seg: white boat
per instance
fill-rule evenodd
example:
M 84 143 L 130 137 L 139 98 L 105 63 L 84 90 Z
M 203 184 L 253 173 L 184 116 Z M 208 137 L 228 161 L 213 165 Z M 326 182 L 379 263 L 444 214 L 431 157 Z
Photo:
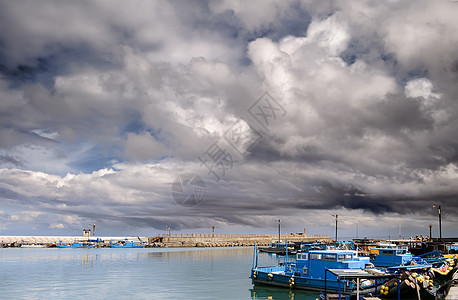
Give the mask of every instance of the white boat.
M 20 248 L 46 248 L 47 246 L 47 245 L 36 243 L 32 244 L 24 243 L 26 244 L 21 244 Z

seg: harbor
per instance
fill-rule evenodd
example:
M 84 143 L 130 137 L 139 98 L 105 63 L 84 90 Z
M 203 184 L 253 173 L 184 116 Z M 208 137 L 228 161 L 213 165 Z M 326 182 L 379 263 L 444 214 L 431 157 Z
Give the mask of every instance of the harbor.
M 292 294 L 307 291 L 317 299 L 432 299 L 453 299 L 456 290 L 458 269 L 458 239 L 450 238 L 441 239 L 419 236 L 414 239 L 400 240 L 353 239 L 349 241 L 340 241 L 332 240 L 329 235 L 307 235 L 303 233 L 277 234 L 160 234 L 153 236 L 95 236 L 95 227 L 84 228 L 82 236 L 0 236 L 2 248 L 33 248 L 72 248 L 76 251 L 95 251 L 86 253 L 80 258 L 84 264 L 94 264 L 93 254 L 97 258 L 101 250 L 87 248 L 126 248 L 126 252 L 139 248 L 135 255 L 170 255 L 176 251 L 188 252 L 198 248 L 207 251 L 218 248 L 225 253 L 234 253 L 254 249 L 251 270 L 245 264 L 243 268 L 251 273 L 243 278 L 252 283 L 252 299 L 258 299 L 254 290 L 263 289 L 267 286 L 276 289 L 284 289 L 284 293 Z M 6 249 L 0 252 L 1 257 L 10 254 Z M 206 254 L 214 252 L 191 252 Z M 266 257 L 270 263 L 264 265 Z M 50 249 L 43 249 L 43 251 L 55 251 Z M 150 250 L 141 248 L 157 248 Z
M 326 299 L 329 292 L 338 294 L 338 299 L 360 299 L 360 296 L 367 297 L 380 297 L 384 299 L 408 299 L 413 298 L 417 295 L 419 299 L 437 299 L 436 296 L 444 289 L 456 281 L 453 279 L 457 272 L 458 254 L 444 254 L 439 251 L 416 256 L 408 252 L 406 247 L 393 244 L 381 244 L 371 249 L 379 252 L 373 256 L 360 256 L 356 250 L 343 250 L 336 246 L 310 244 L 309 248 L 299 252 L 289 260 L 287 250 L 284 260 L 276 266 L 261 266 L 258 262 L 260 252 L 255 248 L 253 258 L 253 264 L 250 277 L 254 285 L 259 284 L 294 289 L 301 289 L 313 291 L 325 291 L 322 299 Z
M 458 0 L 431 1 L 425 0 L 286 0 L 251 1 L 231 0 L 111 1 L 0 0 L 0 299 L 315 300 L 458 300 L 458 26 Z
M 300 276 L 294 275 L 294 281 L 290 281 L 292 273 L 285 277 L 284 286 L 274 286 L 251 282 L 254 247 L 164 247 L 162 248 L 134 248 L 119 250 L 106 248 L 86 249 L 69 249 L 47 248 L 36 249 L 4 248 L 0 250 L 0 261 L 3 279 L 0 283 L 3 298 L 15 298 L 15 294 L 25 298 L 79 298 L 97 295 L 101 298 L 118 298 L 124 293 L 140 299 L 239 299 L 264 300 L 269 299 L 314 300 L 325 294 L 325 287 L 310 291 L 299 286 L 304 283 Z M 370 274 L 354 272 L 340 272 L 335 266 L 327 271 L 326 292 L 328 299 L 338 299 L 338 284 L 333 284 L 333 276 L 340 276 L 342 280 L 342 289 L 348 290 L 345 280 L 353 281 L 360 277 L 360 299 L 370 297 L 364 287 L 364 276 L 371 280 L 376 276 Z M 297 261 L 298 254 L 285 256 L 260 252 L 257 257 L 259 280 L 269 280 L 269 273 L 261 275 L 263 266 L 289 266 Z M 378 286 L 377 299 L 397 299 L 396 275 L 386 275 L 388 280 L 379 279 Z M 402 293 L 400 299 L 411 300 L 418 300 L 415 282 L 420 282 L 422 274 L 415 275 L 411 270 L 408 276 L 399 278 L 403 288 L 411 293 Z M 442 289 L 453 295 L 457 290 L 450 280 L 447 287 L 445 282 Z M 301 253 L 302 264 L 296 264 L 297 271 L 302 270 L 307 262 Z M 282 277 L 279 271 L 271 270 L 273 274 L 272 282 Z M 425 290 L 421 282 L 421 299 L 429 299 L 424 296 Z M 346 250 L 330 250 L 335 253 L 353 253 Z M 308 270 L 317 276 L 320 270 L 310 270 L 311 264 Z M 81 280 L 86 281 L 84 290 L 81 289 Z M 365 265 L 370 258 L 365 258 L 361 260 Z M 446 276 L 452 278 L 452 268 Z M 45 275 L 47 279 L 43 281 L 40 274 Z M 285 260 L 289 261 L 290 265 L 284 265 Z M 344 293 L 341 299 L 345 299 Z
M 109 248 L 75 249 L 41 248 L 34 249 L 6 248 L 0 249 L 0 259 L 1 273 L 0 290 L 2 299 L 138 299 L 185 299 L 189 300 L 212 299 L 264 299 L 258 296 L 252 298 L 251 294 L 264 289 L 254 288 L 248 278 L 253 248 L 197 248 L 192 248 L 137 248 L 117 249 Z M 305 296 L 307 300 L 315 300 L 317 295 L 297 292 L 296 297 Z M 276 263 L 276 257 L 264 256 L 262 263 Z M 279 292 L 284 295 L 284 291 Z
M 92 265 L 104 248 L 122 248 L 137 255 L 169 255 L 178 251 L 195 253 L 193 249 L 200 249 L 211 252 L 196 252 L 201 254 L 213 253 L 211 249 L 220 249 L 225 253 L 235 253 L 252 249 L 253 253 L 251 269 L 245 264 L 239 267 L 249 271 L 249 275 L 244 278 L 252 283 L 252 299 L 259 299 L 253 291 L 265 287 L 283 289 L 291 295 L 307 291 L 317 299 L 323 300 L 334 299 L 375 299 L 407 299 L 411 300 L 432 299 L 453 299 L 457 287 L 458 261 L 458 238 L 434 238 L 430 235 L 406 239 L 353 239 L 345 241 L 334 240 L 328 235 L 311 235 L 304 232 L 296 233 L 282 234 L 279 221 L 278 234 L 233 234 L 169 233 L 150 236 L 99 236 L 95 234 L 95 224 L 90 225 L 82 230 L 82 236 L 0 236 L 1 245 L 0 258 L 17 253 L 7 251 L 23 248 L 27 256 L 31 254 L 27 249 L 34 248 L 55 248 L 42 251 L 52 251 L 65 248 L 75 251 L 90 251 L 81 256 L 82 263 Z M 48 254 L 60 256 L 59 252 L 49 252 Z M 59 250 L 63 253 L 70 253 L 63 250 Z M 263 264 L 267 259 L 269 263 Z
M 278 240 L 279 236 L 271 234 L 160 234 L 150 237 L 144 236 L 140 237 L 134 236 L 96 236 L 83 232 L 83 236 L 0 236 L 0 242 L 2 247 L 20 247 L 24 245 L 41 245 L 45 247 L 56 245 L 60 242 L 67 244 L 77 241 L 88 240 L 99 240 L 98 247 L 109 247 L 112 241 L 137 241 L 144 242 L 146 247 L 223 247 L 252 246 L 256 244 L 267 246 L 274 241 Z M 286 234 L 280 235 L 280 239 L 298 242 L 314 242 L 318 241 L 326 243 L 332 242 L 329 235 L 305 235 L 301 233 L 299 234 Z

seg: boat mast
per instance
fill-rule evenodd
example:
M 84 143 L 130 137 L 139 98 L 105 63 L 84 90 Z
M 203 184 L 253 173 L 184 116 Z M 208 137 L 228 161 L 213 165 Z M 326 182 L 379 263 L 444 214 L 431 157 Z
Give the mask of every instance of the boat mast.
M 278 222 L 278 241 L 280 244 L 281 238 L 281 226 L 280 219 L 276 220 L 274 220 Z

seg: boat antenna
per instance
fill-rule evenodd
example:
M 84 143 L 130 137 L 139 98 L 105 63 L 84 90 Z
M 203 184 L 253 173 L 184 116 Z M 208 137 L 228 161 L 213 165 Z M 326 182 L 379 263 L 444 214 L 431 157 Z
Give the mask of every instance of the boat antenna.
M 281 224 L 280 219 L 274 221 L 278 222 L 278 241 L 280 244 L 281 238 Z

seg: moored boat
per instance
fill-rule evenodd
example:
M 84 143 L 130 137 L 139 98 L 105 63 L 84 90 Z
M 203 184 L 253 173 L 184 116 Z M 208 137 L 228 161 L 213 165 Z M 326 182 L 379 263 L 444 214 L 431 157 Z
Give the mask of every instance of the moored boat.
M 417 264 L 420 263 L 425 263 L 425 261 L 415 258 L 410 252 L 409 254 L 407 248 L 392 246 L 394 247 L 381 247 L 371 248 L 372 251 L 376 251 L 377 255 L 370 261 L 377 267 L 390 267 L 408 265 L 412 263 L 415 259 Z
M 40 243 L 36 243 L 28 244 L 30 243 L 25 243 L 20 245 L 21 248 L 45 248 L 48 246 Z
M 395 274 L 400 283 L 400 288 L 398 292 L 397 282 L 391 281 L 386 282 L 382 287 L 382 295 L 387 298 L 393 297 L 397 294 L 400 293 L 402 297 L 414 297 L 424 299 L 442 299 L 440 298 L 436 298 L 440 287 L 450 279 L 452 274 L 456 271 L 456 259 L 453 257 L 444 257 L 430 258 L 419 262 L 417 257 L 413 256 L 412 260 L 403 265 L 394 266 L 387 268 L 388 272 Z
M 133 241 L 126 238 L 125 240 L 117 241 L 111 240 L 110 245 L 111 248 L 140 248 L 144 247 L 146 243 L 142 241 L 138 242 Z
M 79 241 L 75 241 L 71 243 L 64 243 L 61 241 L 59 241 L 56 245 L 56 247 L 61 248 L 92 248 L 97 247 L 102 241 L 99 239 L 95 239 L 97 240 L 89 240 Z
M 361 295 L 369 293 L 377 294 L 377 280 L 379 289 L 380 284 L 388 278 L 393 277 L 393 275 L 373 268 L 368 257 L 358 257 L 355 251 L 347 250 L 311 250 L 305 253 L 297 253 L 295 262 L 287 262 L 278 266 L 268 267 L 257 267 L 257 251 L 255 247 L 254 260 L 250 278 L 252 279 L 253 284 L 262 284 L 283 287 L 319 291 L 339 291 L 343 294 L 348 295 L 360 290 Z M 365 280 L 358 286 L 354 279 L 345 279 L 345 275 L 354 274 L 357 272 L 358 278 L 372 278 L 375 280 Z
M 262 252 L 270 253 L 280 255 L 286 255 L 286 251 L 290 254 L 294 254 L 296 251 L 294 244 L 289 244 L 282 242 L 273 242 L 267 247 L 259 247 L 259 251 Z

